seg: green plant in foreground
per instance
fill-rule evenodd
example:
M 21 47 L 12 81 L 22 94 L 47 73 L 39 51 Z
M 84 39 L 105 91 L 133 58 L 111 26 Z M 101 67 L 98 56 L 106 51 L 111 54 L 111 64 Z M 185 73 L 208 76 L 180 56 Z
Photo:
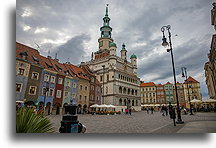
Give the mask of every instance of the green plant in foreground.
M 54 127 L 53 127 L 51 122 L 47 118 L 42 116 L 42 115 L 35 114 L 32 109 L 24 108 L 20 108 L 22 109 L 18 109 L 16 113 L 16 133 L 53 133 L 54 131 Z

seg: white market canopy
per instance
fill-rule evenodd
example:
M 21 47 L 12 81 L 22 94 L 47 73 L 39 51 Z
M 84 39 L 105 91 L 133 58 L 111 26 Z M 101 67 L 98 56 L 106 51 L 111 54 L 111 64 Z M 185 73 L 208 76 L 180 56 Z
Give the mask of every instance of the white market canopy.
M 193 103 L 201 103 L 203 101 L 196 99 L 194 99 L 189 102 Z
M 95 107 L 99 107 L 99 105 L 97 104 L 92 105 L 90 106 L 91 108 Z
M 93 107 L 98 108 L 115 108 L 116 106 L 110 104 L 110 105 L 103 104 L 101 105 L 95 104 L 90 106 L 92 109 Z
M 216 103 L 216 100 L 212 99 L 207 99 L 209 100 L 205 100 L 202 102 L 209 103 Z
M 16 103 L 24 103 L 24 101 L 17 100 Z
M 154 104 L 143 104 L 145 105 L 140 105 L 143 106 L 154 106 Z

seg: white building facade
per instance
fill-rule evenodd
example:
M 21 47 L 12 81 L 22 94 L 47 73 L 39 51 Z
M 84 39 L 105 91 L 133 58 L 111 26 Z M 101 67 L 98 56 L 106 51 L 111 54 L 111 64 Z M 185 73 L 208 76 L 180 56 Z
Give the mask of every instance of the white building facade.
M 110 18 L 108 16 L 108 7 L 106 7 L 106 13 L 103 19 L 104 23 L 100 29 L 101 33 L 101 37 L 98 40 L 99 46 L 99 50 L 93 53 L 92 54 L 91 61 L 83 63 L 82 64 L 88 65 L 91 70 L 96 74 L 96 77 L 102 85 L 102 104 L 111 104 L 117 106 L 115 109 L 117 111 L 122 111 L 124 112 L 126 108 L 132 108 L 133 110 L 140 111 L 141 109 L 140 85 L 140 79 L 137 75 L 137 58 L 134 54 L 130 57 L 130 61 L 127 60 L 127 51 L 123 43 L 121 51 L 121 57 L 117 56 L 116 53 L 117 46 L 116 45 L 111 37 L 112 28 L 109 25 Z

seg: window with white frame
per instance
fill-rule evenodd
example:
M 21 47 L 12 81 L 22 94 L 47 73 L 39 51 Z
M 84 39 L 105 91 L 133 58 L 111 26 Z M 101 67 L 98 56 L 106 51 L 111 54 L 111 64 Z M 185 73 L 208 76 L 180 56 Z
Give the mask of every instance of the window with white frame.
M 44 81 L 48 82 L 50 77 L 50 75 L 46 74 L 44 76 Z
M 85 86 L 85 90 L 88 90 L 88 88 L 89 87 Z
M 20 75 L 24 75 L 24 71 L 26 71 L 22 68 L 19 68 L 17 74 Z
M 70 86 L 70 82 L 68 80 L 66 83 L 66 86 Z
M 63 78 L 59 78 L 58 80 L 58 84 L 62 84 L 63 82 Z
M 79 98 L 80 102 L 82 99 L 82 95 L 80 95 Z
M 35 95 L 36 93 L 36 88 L 38 87 L 34 86 L 30 86 L 29 91 L 30 96 L 31 95 Z
M 42 90 L 42 94 L 43 96 L 47 95 L 47 93 L 46 95 L 47 91 L 46 87 L 43 87 Z
M 68 92 L 66 90 L 65 92 L 65 97 L 69 96 L 68 95 Z
M 21 92 L 22 88 L 22 83 L 16 83 L 16 92 Z
M 51 76 L 51 80 L 50 81 L 51 83 L 55 83 L 56 76 L 55 78 L 55 76 Z
M 54 90 L 55 89 L 51 88 L 49 90 L 49 96 L 53 96 L 54 94 Z
M 76 98 L 76 94 L 74 92 L 72 95 L 72 98 Z
M 80 86 L 80 90 L 83 90 L 83 86 L 81 84 Z
M 57 98 L 61 98 L 61 90 L 57 90 L 56 95 Z
M 38 80 L 39 74 L 38 72 L 32 72 L 32 77 L 30 78 L 37 80 Z
M 76 88 L 76 83 L 74 81 L 73 86 L 73 88 Z

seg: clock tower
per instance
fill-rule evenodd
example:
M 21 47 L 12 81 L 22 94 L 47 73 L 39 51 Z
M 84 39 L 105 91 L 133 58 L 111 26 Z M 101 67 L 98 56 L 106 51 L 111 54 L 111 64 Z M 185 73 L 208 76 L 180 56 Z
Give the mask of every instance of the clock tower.
M 113 39 L 111 37 L 112 28 L 109 25 L 110 18 L 108 16 L 108 3 L 106 7 L 106 12 L 104 17 L 103 20 L 103 25 L 100 29 L 101 33 L 101 37 L 98 39 L 99 45 L 99 49 L 101 50 L 105 50 L 105 49 L 109 50 L 109 46 L 112 41 L 113 43 Z

